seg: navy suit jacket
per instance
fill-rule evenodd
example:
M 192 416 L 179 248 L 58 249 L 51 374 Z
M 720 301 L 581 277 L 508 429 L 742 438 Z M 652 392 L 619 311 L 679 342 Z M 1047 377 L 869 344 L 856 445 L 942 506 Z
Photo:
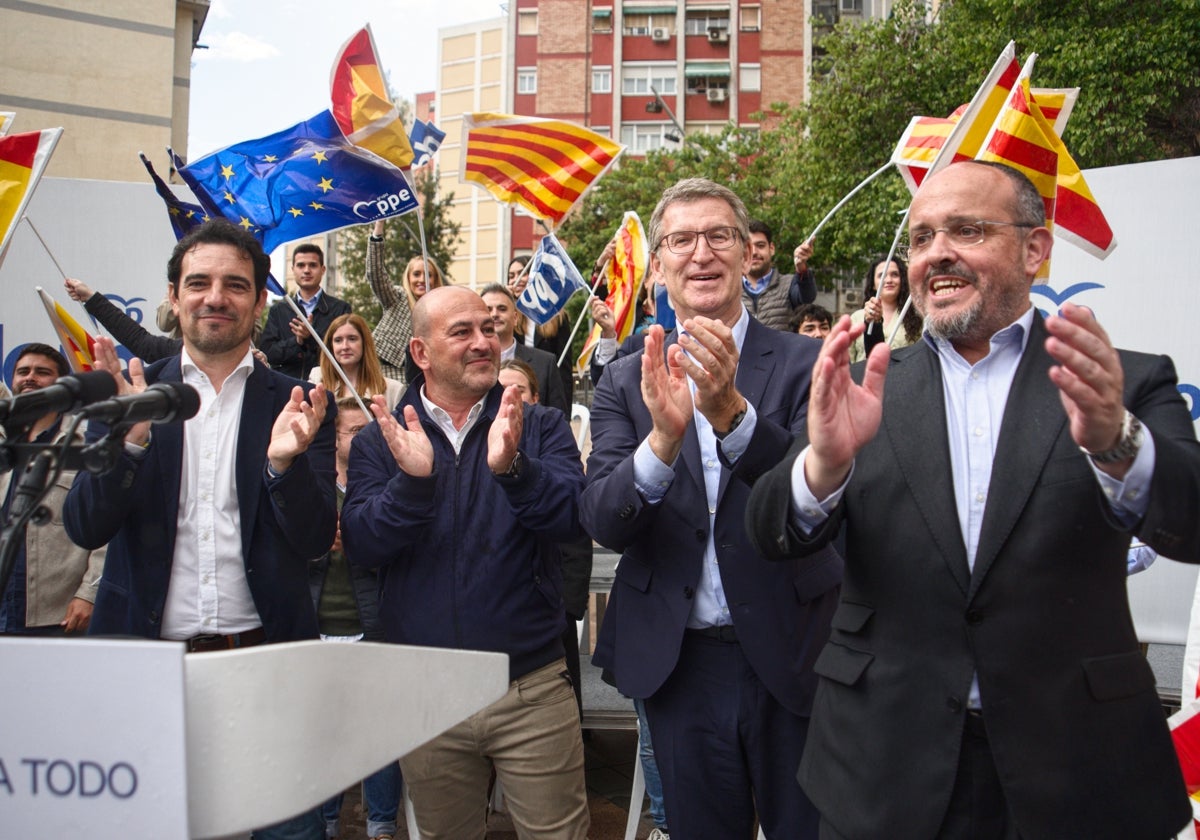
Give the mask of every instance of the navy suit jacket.
M 284 475 L 271 479 L 266 472 L 266 454 L 273 422 L 298 382 L 256 363 L 246 383 L 237 437 L 236 483 L 247 581 L 269 642 L 317 637 L 316 617 L 308 585 L 308 561 L 323 556 L 333 543 L 336 526 L 334 447 L 335 406 L 330 405 L 321 428 L 309 448 Z M 159 639 L 175 544 L 183 452 L 183 423 L 155 424 L 145 457 L 137 460 L 122 452 L 114 469 L 99 477 L 81 469 L 64 503 L 63 516 L 68 535 L 81 547 L 109 545 L 105 573 L 101 580 L 88 633 L 95 635 L 119 634 Z M 146 381 L 182 381 L 179 355 L 146 368 Z M 97 439 L 106 428 L 90 423 L 89 438 Z
M 791 466 L 804 440 L 756 485 L 749 508 L 752 537 L 765 554 L 789 564 L 827 544 L 840 527 L 846 532 L 845 577 L 829 643 L 816 664 L 820 681 L 799 780 L 824 817 L 845 837 L 929 838 L 936 835 L 954 787 L 971 677 L 977 673 L 990 750 L 1017 828 L 1022 838 L 1145 838 L 1174 836 L 1191 814 L 1151 670 L 1138 646 L 1126 593 L 1126 560 L 1131 532 L 1114 519 L 1086 456 L 1075 446 L 1057 389 L 1047 375 L 1054 362 L 1044 349 L 1047 333 L 1038 315 L 1011 386 L 997 443 L 975 562 L 970 568 L 955 504 L 941 369 L 926 341 L 892 352 L 884 394 L 882 426 L 859 454 L 841 502 L 827 521 L 808 536 L 791 523 Z M 1153 435 L 1156 455 L 1148 512 L 1131 530 L 1166 557 L 1200 562 L 1200 534 L 1196 514 L 1200 490 L 1200 448 L 1168 358 L 1122 351 L 1126 405 Z
M 656 692 L 675 668 L 701 570 L 710 526 L 699 444 L 694 422 L 688 427 L 671 486 L 660 503 L 648 505 L 634 486 L 633 454 L 653 425 L 640 391 L 642 351 L 609 363 L 596 390 L 591 415 L 593 449 L 588 461 L 587 484 L 581 500 L 581 521 L 597 542 L 622 553 L 593 661 L 611 670 L 623 695 L 644 699 Z M 757 422 L 748 448 L 732 469 L 723 464 L 714 528 L 714 540 L 724 589 L 741 646 L 753 669 L 775 698 L 795 714 L 808 715 L 815 686 L 812 664 L 825 642 L 841 576 L 841 559 L 829 548 L 821 564 L 769 563 L 751 547 L 742 519 L 753 480 L 777 463 L 805 422 L 811 368 L 821 345 L 808 337 L 772 330 L 750 319 L 736 377 L 737 389 L 757 410 Z

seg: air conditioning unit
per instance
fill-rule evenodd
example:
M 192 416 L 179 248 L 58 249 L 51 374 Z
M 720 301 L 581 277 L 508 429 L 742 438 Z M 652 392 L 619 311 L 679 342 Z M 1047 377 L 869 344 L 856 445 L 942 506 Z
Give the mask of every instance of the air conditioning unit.
M 729 41 L 729 34 L 728 30 L 721 28 L 709 28 L 707 37 L 710 44 L 727 44 Z
M 655 42 L 665 42 L 670 40 L 670 33 L 668 27 L 654 27 L 651 31 L 651 39 Z
M 724 88 L 709 88 L 706 93 L 708 102 L 713 103 L 721 103 L 726 100 L 727 92 Z

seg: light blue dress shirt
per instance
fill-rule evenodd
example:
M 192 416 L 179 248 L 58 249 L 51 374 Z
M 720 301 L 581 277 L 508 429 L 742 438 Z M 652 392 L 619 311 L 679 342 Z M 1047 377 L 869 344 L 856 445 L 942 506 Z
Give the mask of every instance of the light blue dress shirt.
M 717 441 L 710 424 L 698 410 L 693 409 L 693 417 L 700 446 L 709 522 L 701 575 L 687 624 L 692 629 L 733 624 L 723 589 L 713 536 L 722 466 L 718 456 L 718 445 L 730 463 L 735 463 L 747 449 L 755 428 L 757 416 L 754 406 L 747 400 L 746 415 L 736 429 L 729 433 L 722 442 Z M 675 478 L 675 463 L 666 465 L 652 451 L 647 440 L 643 440 L 634 454 L 634 476 L 635 486 L 648 504 L 655 505 L 662 501 Z M 732 329 L 733 338 L 740 354 L 751 317 L 742 306 L 741 316 Z M 689 386 L 694 398 L 694 385 L 689 378 Z

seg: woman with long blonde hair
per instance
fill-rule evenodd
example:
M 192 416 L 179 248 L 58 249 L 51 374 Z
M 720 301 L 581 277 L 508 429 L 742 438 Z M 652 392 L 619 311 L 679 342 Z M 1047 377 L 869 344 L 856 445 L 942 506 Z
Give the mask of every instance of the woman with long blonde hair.
M 350 313 L 336 317 L 331 323 L 324 338 L 326 344 L 360 397 L 365 401 L 376 395 L 384 395 L 389 409 L 393 409 L 404 392 L 403 383 L 384 375 L 370 330 L 362 316 Z M 334 401 L 351 395 L 329 358 L 322 354 L 320 365 L 311 370 L 309 381 L 323 383 Z
M 418 255 L 409 260 L 404 272 L 403 283 L 398 286 L 391 282 L 384 262 L 383 245 L 384 222 L 380 220 L 375 222 L 372 234 L 368 238 L 366 266 L 366 279 L 383 309 L 382 316 L 372 332 L 384 375 L 407 382 L 407 373 L 415 373 L 415 369 L 409 369 L 408 348 L 412 335 L 412 310 L 416 303 L 428 290 L 445 284 L 443 274 L 431 258 L 427 272 L 424 258 Z

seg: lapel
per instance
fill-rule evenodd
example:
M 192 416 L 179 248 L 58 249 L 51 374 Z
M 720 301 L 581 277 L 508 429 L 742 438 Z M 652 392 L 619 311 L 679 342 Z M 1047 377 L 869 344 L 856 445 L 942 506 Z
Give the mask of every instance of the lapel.
M 255 527 L 265 466 L 265 454 L 268 447 L 274 418 L 272 412 L 275 402 L 275 378 L 259 363 L 255 362 L 253 371 L 247 378 L 237 433 L 235 473 L 235 486 L 238 498 L 243 557 L 248 564 L 251 557 L 250 548 Z
M 1026 506 L 1067 419 L 1057 389 L 1048 377 L 1048 370 L 1054 363 L 1043 347 L 1047 335 L 1040 315 L 1035 314 L 1026 349 L 1018 366 L 1006 403 L 992 471 L 971 584 L 971 597 L 977 592 L 983 579 Z
M 884 393 L 883 429 L 908 488 L 910 496 L 955 581 L 965 596 L 968 590 L 970 578 L 965 545 L 957 517 L 949 450 L 942 377 L 936 353 L 921 340 L 911 351 L 893 354 Z M 881 522 L 888 511 L 866 511 L 866 518 L 876 517 Z
M 155 446 L 163 455 L 155 461 L 160 476 L 158 482 L 159 490 L 163 495 L 163 509 L 168 515 L 164 516 L 164 524 L 167 534 L 167 545 L 174 546 L 177 533 L 177 518 L 179 507 L 181 478 L 182 474 L 184 422 L 155 424 L 151 432 Z M 153 383 L 158 381 L 182 383 L 181 356 L 177 354 L 164 361 L 154 377 L 147 375 L 147 381 Z
M 770 330 L 752 317 L 750 321 L 740 354 L 735 380 L 738 390 L 746 400 L 758 410 L 768 408 L 762 404 L 762 398 L 776 364 L 774 350 L 770 341 Z M 722 464 L 717 503 L 719 507 L 733 472 Z

